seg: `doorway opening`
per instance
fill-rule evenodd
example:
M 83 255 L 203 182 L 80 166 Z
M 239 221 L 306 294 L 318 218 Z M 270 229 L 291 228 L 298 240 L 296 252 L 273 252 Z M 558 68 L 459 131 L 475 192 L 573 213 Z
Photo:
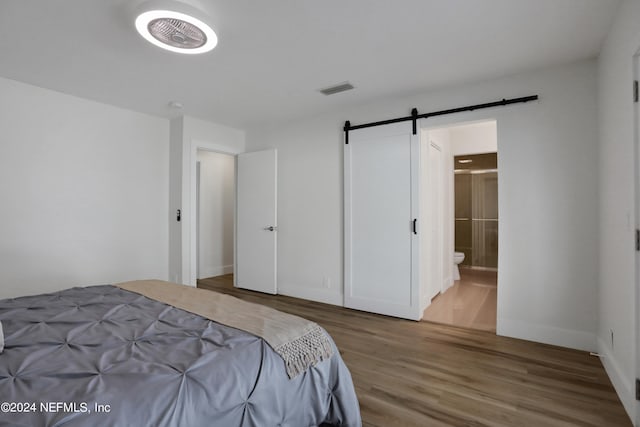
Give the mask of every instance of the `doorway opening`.
M 421 167 L 420 222 L 426 232 L 421 238 L 421 284 L 425 298 L 423 320 L 495 332 L 497 313 L 498 239 L 498 176 L 497 153 L 497 124 L 495 120 L 490 120 L 422 130 L 421 141 Z
M 235 156 L 206 150 L 197 149 L 196 176 L 196 269 L 198 281 L 205 279 L 221 280 L 233 283 L 234 261 L 234 225 L 236 198 L 235 183 Z

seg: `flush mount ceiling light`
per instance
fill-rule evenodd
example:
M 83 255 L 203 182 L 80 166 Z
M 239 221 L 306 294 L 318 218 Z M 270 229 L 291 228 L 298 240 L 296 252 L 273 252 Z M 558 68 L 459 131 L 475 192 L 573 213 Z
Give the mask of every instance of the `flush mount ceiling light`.
M 153 44 L 164 49 L 174 52 L 188 54 L 198 54 L 210 51 L 217 45 L 217 37 L 211 26 L 189 13 L 183 13 L 179 11 L 164 8 L 147 10 L 140 12 L 135 21 L 135 26 L 140 35 Z

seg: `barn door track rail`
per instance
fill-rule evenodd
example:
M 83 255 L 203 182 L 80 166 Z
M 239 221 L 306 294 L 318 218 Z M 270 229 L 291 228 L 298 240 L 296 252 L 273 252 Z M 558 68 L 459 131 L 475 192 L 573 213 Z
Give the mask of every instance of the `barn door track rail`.
M 438 116 L 489 108 L 519 103 L 523 103 L 538 100 L 538 95 L 529 96 L 509 99 L 504 99 L 497 101 L 486 103 L 450 109 L 432 112 L 419 114 L 417 108 L 412 108 L 410 116 L 403 117 L 381 121 L 373 122 L 357 125 L 351 125 L 350 121 L 346 121 L 344 126 L 345 138 L 345 144 L 349 144 L 349 131 L 377 126 L 409 121 L 413 121 L 413 135 L 417 134 L 417 120 L 423 118 L 428 118 Z

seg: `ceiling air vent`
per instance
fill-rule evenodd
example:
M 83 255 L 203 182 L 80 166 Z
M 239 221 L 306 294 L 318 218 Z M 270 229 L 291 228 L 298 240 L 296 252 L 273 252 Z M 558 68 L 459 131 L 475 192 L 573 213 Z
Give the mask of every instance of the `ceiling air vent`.
M 326 95 L 330 95 L 342 92 L 349 90 L 354 89 L 354 87 L 351 83 L 347 82 L 343 82 L 333 86 L 318 90 L 323 94 Z

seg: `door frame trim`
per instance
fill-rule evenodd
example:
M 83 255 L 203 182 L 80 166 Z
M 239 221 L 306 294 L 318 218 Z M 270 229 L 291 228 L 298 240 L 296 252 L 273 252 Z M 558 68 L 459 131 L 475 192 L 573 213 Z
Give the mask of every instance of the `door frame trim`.
M 640 229 L 640 102 L 633 102 L 633 131 L 634 139 L 633 143 L 634 157 L 634 161 L 633 165 L 634 169 L 634 229 Z M 635 289 L 634 314 L 634 326 L 633 337 L 635 340 L 635 358 L 636 362 L 635 371 L 636 375 L 635 379 L 640 378 L 640 328 L 639 324 L 640 320 L 640 255 L 636 249 L 634 256 L 634 284 Z M 632 57 L 632 76 L 634 80 L 640 81 L 640 46 L 640 41 L 636 40 L 636 51 Z M 636 395 L 635 406 L 635 423 L 640 426 L 640 404 Z
M 183 223 L 182 228 L 186 233 L 182 232 L 182 262 L 183 278 L 187 278 L 187 284 L 196 288 L 197 282 L 197 261 L 196 257 L 197 251 L 197 195 L 196 183 L 197 179 L 196 174 L 197 154 L 198 150 L 209 151 L 234 156 L 236 164 L 234 168 L 234 190 L 236 186 L 237 176 L 237 155 L 244 152 L 246 150 L 236 150 L 231 147 L 203 140 L 196 139 L 192 139 L 189 144 L 189 153 L 188 157 L 187 170 L 183 172 L 183 178 L 188 177 L 188 180 L 182 180 L 188 182 L 186 192 L 183 186 L 183 196 L 185 192 L 187 197 L 186 204 L 183 197 L 183 205 L 189 206 L 188 215 L 183 215 L 182 219 Z M 236 221 L 236 207 L 234 203 L 234 273 L 235 273 Z M 234 286 L 235 284 L 235 274 L 234 275 Z

